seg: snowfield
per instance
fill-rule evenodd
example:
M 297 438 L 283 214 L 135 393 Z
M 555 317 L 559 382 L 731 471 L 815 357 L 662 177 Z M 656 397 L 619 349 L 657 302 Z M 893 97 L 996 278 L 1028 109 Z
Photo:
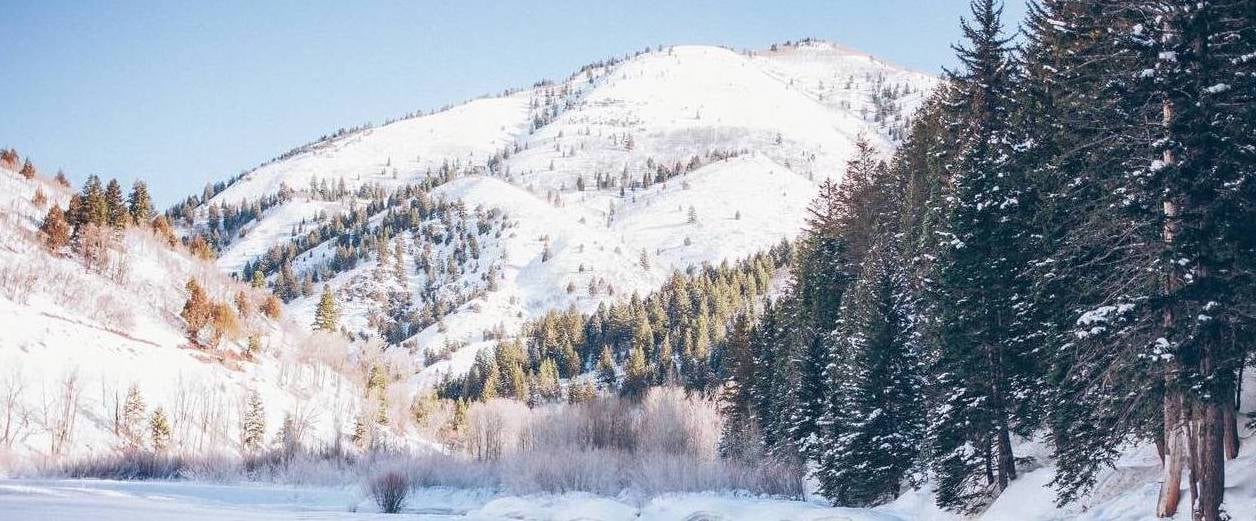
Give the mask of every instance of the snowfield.
M 102 480 L 0 480 L 0 510 L 7 521 L 66 520 L 120 521 L 237 519 L 243 521 L 303 519 L 439 519 L 459 520 L 596 521 L 647 520 L 670 521 L 891 521 L 976 519 L 983 521 L 1153 521 L 1158 484 L 1155 480 L 1160 465 L 1152 447 L 1133 450 L 1114 470 L 1104 473 L 1093 496 L 1081 503 L 1060 509 L 1053 505 L 1054 494 L 1048 484 L 1053 474 L 1050 466 L 1037 468 L 1022 475 L 981 515 L 969 518 L 937 510 L 928 489 L 911 491 L 889 504 L 873 509 L 833 508 L 819 500 L 796 501 L 725 494 L 668 494 L 651 498 L 608 497 L 582 493 L 512 496 L 481 489 L 419 488 L 412 492 L 401 515 L 380 514 L 370 497 L 360 487 L 299 487 L 252 483 L 226 484 L 195 482 L 125 482 Z M 1234 520 L 1256 519 L 1256 452 L 1249 443 L 1228 466 L 1226 508 Z M 1185 507 L 1172 520 L 1185 521 L 1191 518 Z
M 496 496 L 480 490 L 419 489 L 399 516 L 378 513 L 370 499 L 354 489 L 293 488 L 252 485 L 215 485 L 181 482 L 51 481 L 0 481 L 0 509 L 13 521 L 45 519 L 89 519 L 101 521 L 194 520 L 234 519 L 244 521 L 261 521 L 295 519 L 341 519 L 350 520 L 414 518 L 477 521 L 536 520 L 571 521 L 625 521 L 632 520 L 667 521 L 770 520 L 777 521 L 897 521 L 910 519 L 891 514 L 856 509 L 834 508 L 803 502 L 709 494 L 678 494 L 661 496 L 642 502 L 577 493 L 539 496 Z

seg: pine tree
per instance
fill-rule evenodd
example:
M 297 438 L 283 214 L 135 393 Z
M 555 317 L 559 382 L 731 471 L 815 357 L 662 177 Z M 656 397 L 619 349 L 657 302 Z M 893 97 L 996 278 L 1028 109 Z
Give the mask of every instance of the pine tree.
M 251 286 L 256 289 L 260 289 L 266 287 L 266 281 L 264 273 L 259 268 L 253 271 L 251 279 Z
M 982 507 L 986 499 L 999 495 L 1017 475 L 1010 440 L 1015 429 L 1033 429 L 1030 398 L 1033 393 L 1031 348 L 1023 343 L 1026 325 L 1018 305 L 1026 300 L 1022 243 L 1030 234 L 1026 221 L 1029 194 L 1022 176 L 1011 165 L 1013 133 L 1007 124 L 1014 106 L 1012 99 L 1013 66 L 999 20 L 1002 10 L 991 0 L 973 0 L 973 20 L 961 22 L 969 47 L 956 46 L 963 70 L 949 73 L 948 95 L 953 118 L 949 123 L 960 134 L 959 151 L 948 166 L 954 193 L 944 232 L 950 238 L 938 264 L 936 295 L 941 308 L 939 354 L 931 371 L 935 376 L 935 412 L 931 415 L 930 450 L 934 454 L 933 471 L 938 480 L 937 505 L 950 510 L 970 512 Z
M 1182 469 L 1190 467 L 1193 515 L 1204 520 L 1219 518 L 1225 458 L 1237 455 L 1238 439 L 1233 397 L 1238 372 L 1251 347 L 1235 340 L 1251 330 L 1252 146 L 1253 37 L 1254 24 L 1249 2 L 1141 2 L 1138 9 L 1107 3 L 1050 1 L 1031 16 L 1028 71 L 1041 70 L 1029 82 L 1041 113 L 1064 129 L 1036 159 L 1056 210 L 1043 213 L 1047 251 L 1035 275 L 1042 301 L 1058 303 L 1048 314 L 1047 352 L 1057 353 L 1050 368 L 1058 389 L 1051 410 L 1051 436 L 1056 448 L 1058 501 L 1070 502 L 1095 484 L 1095 474 L 1121 454 L 1115 449 L 1130 440 L 1155 439 L 1165 461 L 1158 515 L 1171 516 L 1178 508 Z
M 1033 322 L 1043 326 L 1034 339 L 1050 357 L 1044 375 L 1051 392 L 1047 421 L 1055 452 L 1057 501 L 1061 504 L 1074 500 L 1094 483 L 1095 473 L 1114 460 L 1122 431 L 1134 430 L 1152 436 L 1151 416 L 1159 417 L 1158 407 L 1129 408 L 1115 397 L 1132 392 L 1159 397 L 1161 390 L 1135 375 L 1137 366 L 1103 355 L 1112 344 L 1102 330 L 1120 331 L 1123 313 L 1081 315 L 1101 302 L 1112 310 L 1125 309 L 1139 297 L 1106 295 L 1107 273 L 1114 266 L 1137 266 L 1150 239 L 1133 213 L 1113 209 L 1145 206 L 1130 196 L 1134 183 L 1120 175 L 1122 159 L 1135 153 L 1132 140 L 1113 136 L 1131 136 L 1136 117 L 1126 104 L 1137 96 L 1130 95 L 1128 78 L 1139 76 L 1141 68 L 1128 52 L 1120 50 L 1109 28 L 1129 26 L 1097 3 L 1071 0 L 1051 0 L 1032 4 L 1028 18 L 1017 140 L 1029 144 L 1016 156 L 1043 195 L 1038 200 L 1036 220 L 1039 231 L 1027 244 L 1036 256 L 1028 264 L 1034 283 Z M 1110 279 L 1134 294 L 1148 295 L 1123 274 Z
M 606 389 L 613 389 L 617 383 L 618 379 L 615 361 L 609 345 L 607 345 L 602 348 L 597 365 L 597 371 L 598 379 Z
M 625 396 L 636 398 L 643 397 L 650 383 L 650 371 L 644 350 L 640 345 L 635 343 L 629 352 L 625 365 L 625 371 L 624 380 L 621 391 Z
M 537 374 L 535 387 L 538 395 L 543 399 L 552 401 L 560 398 L 562 389 L 559 380 L 559 374 L 557 365 L 552 358 L 547 357 L 542 361 Z
M 492 400 L 501 396 L 503 385 L 501 372 L 495 360 L 490 359 L 480 391 L 480 398 L 485 401 Z
M 171 429 L 167 418 L 163 409 L 159 406 L 153 412 L 149 420 L 149 427 L 151 443 L 154 451 L 160 453 L 164 452 L 168 449 L 171 439 Z
M 830 339 L 832 363 L 826 369 L 829 401 L 820 436 L 823 449 L 817 474 L 824 494 L 839 505 L 864 507 L 882 503 L 896 498 L 907 474 L 918 461 L 924 430 L 923 379 L 920 362 L 923 345 L 913 323 L 916 313 L 909 288 L 900 270 L 901 261 L 882 241 L 870 251 L 861 276 L 844 298 L 841 317 Z
M 69 226 L 59 206 L 53 205 L 48 211 L 41 225 L 40 230 L 44 235 L 44 244 L 51 251 L 58 252 L 69 243 L 71 234 Z
M 33 180 L 36 174 L 36 171 L 32 163 L 28 157 L 24 163 L 19 173 L 27 180 Z
M 141 180 L 136 180 L 133 184 L 132 189 L 128 198 L 128 211 L 133 222 L 139 225 L 146 225 L 150 223 L 154 215 L 153 205 L 145 182 Z
M 760 452 L 757 446 L 758 432 L 754 423 L 753 396 L 752 388 L 755 383 L 755 364 L 752 346 L 750 318 L 744 314 L 739 314 L 734 320 L 725 344 L 724 353 L 725 383 L 720 395 L 721 411 L 724 418 L 724 427 L 721 435 L 719 449 L 721 456 L 737 460 L 752 461 Z
M 84 205 L 82 197 L 77 193 L 71 195 L 67 203 L 67 207 L 64 213 L 64 217 L 70 225 L 72 237 L 77 237 L 81 226 L 85 222 L 80 220 L 85 217 Z
M 265 441 L 266 431 L 266 421 L 263 401 L 259 393 L 254 390 L 249 392 L 244 405 L 241 427 L 241 445 L 244 452 L 253 453 L 261 449 Z
M 122 432 L 126 446 L 129 450 L 135 450 L 142 446 L 144 421 L 147 415 L 146 406 L 138 386 L 133 384 L 129 388 L 125 399 L 123 415 L 123 425 Z
M 99 177 L 91 174 L 86 181 L 80 194 L 81 202 L 79 214 L 74 219 L 76 228 L 84 224 L 95 224 L 99 226 L 107 226 L 109 219 L 109 208 L 107 203 L 103 186 Z
M 334 332 L 338 329 L 339 311 L 337 302 L 329 284 L 325 284 L 321 298 L 316 310 L 314 325 L 315 329 L 328 332 Z
M 123 193 L 120 185 L 116 179 L 110 179 L 105 192 L 105 201 L 107 217 L 107 223 L 114 228 L 122 228 L 127 226 L 130 222 L 130 214 L 123 198 Z

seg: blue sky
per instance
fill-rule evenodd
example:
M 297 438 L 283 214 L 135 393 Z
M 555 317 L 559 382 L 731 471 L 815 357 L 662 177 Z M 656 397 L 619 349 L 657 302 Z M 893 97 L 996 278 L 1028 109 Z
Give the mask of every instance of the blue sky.
M 44 170 L 64 169 L 76 183 L 92 173 L 129 182 L 137 177 L 147 180 L 162 207 L 200 189 L 206 182 L 225 179 L 299 144 L 336 129 L 451 103 L 548 78 L 561 78 L 587 62 L 661 44 L 710 43 L 750 49 L 809 36 L 835 41 L 917 70 L 935 72 L 954 63 L 949 45 L 959 38 L 958 19 L 966 12 L 967 0 L 647 1 L 409 1 L 347 2 L 251 1 L 183 2 L 0 0 L 5 23 L 0 38 L 0 146 L 16 148 Z M 1012 27 L 1024 14 L 1023 0 L 1009 0 L 1004 21 Z

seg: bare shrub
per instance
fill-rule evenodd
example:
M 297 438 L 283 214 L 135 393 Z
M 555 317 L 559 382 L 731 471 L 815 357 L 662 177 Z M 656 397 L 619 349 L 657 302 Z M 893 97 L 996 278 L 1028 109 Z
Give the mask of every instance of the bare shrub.
M 112 295 L 106 294 L 100 294 L 95 297 L 94 303 L 89 310 L 89 316 L 112 331 L 119 332 L 128 332 L 134 327 L 135 321 L 131 306 L 125 305 Z
M 55 473 L 66 478 L 83 479 L 146 480 L 151 479 L 176 479 L 182 477 L 185 469 L 190 465 L 185 457 L 142 451 L 125 451 L 117 454 L 75 460 L 61 466 Z
M 688 396 L 680 388 L 668 387 L 654 389 L 643 399 L 641 420 L 637 427 L 637 437 L 642 451 L 686 455 L 703 460 L 715 459 L 723 419 L 711 402 L 692 396 Z
M 415 487 L 441 487 L 486 489 L 514 494 L 586 492 L 608 495 L 652 496 L 665 493 L 719 491 L 799 497 L 803 492 L 802 469 L 798 462 L 752 457 L 735 460 L 718 458 L 715 448 L 720 422 L 715 403 L 674 389 L 655 389 L 638 402 L 610 397 L 575 405 L 554 404 L 534 409 L 506 400 L 474 404 L 466 413 L 467 442 L 460 452 L 405 453 L 379 449 L 360 454 L 346 450 L 334 441 L 317 448 L 295 443 L 291 449 L 260 450 L 242 457 L 159 458 L 141 453 L 78 462 L 64 467 L 60 475 L 122 479 L 179 478 L 222 481 L 253 480 L 279 483 L 328 486 L 360 482 L 385 513 L 401 510 L 407 494 Z M 170 410 L 192 418 L 186 447 L 215 446 L 197 438 L 202 414 L 207 418 L 222 414 L 224 400 L 192 388 L 190 397 L 207 397 Z M 446 423 L 454 413 L 451 401 L 435 404 L 421 422 L 427 430 Z M 304 420 L 299 407 L 289 417 L 293 433 Z
M 81 392 L 80 381 L 77 368 L 66 373 L 51 394 L 47 388 L 44 389 L 43 399 L 40 410 L 40 422 L 48 435 L 50 444 L 49 449 L 49 454 L 55 457 L 61 455 L 71 443 L 79 415 L 79 404 Z
M 76 252 L 79 253 L 82 264 L 90 272 L 103 273 L 109 268 L 111 254 L 115 241 L 113 232 L 109 227 L 89 223 L 81 226 L 78 232 L 78 236 L 75 246 Z
M 20 304 L 26 304 L 35 287 L 35 283 L 39 280 L 38 269 L 34 263 L 24 264 L 7 264 L 0 266 L 0 295 Z
M 400 513 L 410 489 L 410 481 L 407 475 L 395 470 L 385 472 L 371 479 L 368 490 L 382 513 Z
M 614 450 L 594 450 L 559 451 L 552 448 L 516 453 L 501 465 L 502 486 L 513 493 L 524 494 L 547 492 L 557 493 L 579 491 L 613 495 L 628 487 L 630 481 L 623 471 L 623 465 L 631 457 L 625 452 Z
M 22 399 L 26 386 L 26 381 L 20 367 L 13 366 L 0 382 L 0 445 L 10 449 L 17 440 L 23 438 L 30 421 L 30 411 L 24 406 Z
M 479 460 L 498 460 L 505 451 L 514 451 L 520 438 L 519 434 L 530 412 L 526 405 L 514 400 L 496 399 L 487 403 L 474 405 L 468 412 L 467 433 L 466 443 L 468 452 Z
M 403 466 L 393 465 L 406 473 L 414 487 L 433 487 L 440 486 L 458 488 L 495 488 L 500 485 L 498 464 L 474 460 L 452 454 L 432 453 L 423 455 L 408 457 Z

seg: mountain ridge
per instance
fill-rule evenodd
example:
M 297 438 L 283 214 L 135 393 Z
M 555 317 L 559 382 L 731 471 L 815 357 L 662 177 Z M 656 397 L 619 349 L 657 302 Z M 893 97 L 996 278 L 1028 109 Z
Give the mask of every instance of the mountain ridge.
M 217 235 L 220 268 L 247 278 L 254 263 L 311 225 L 369 203 L 366 192 L 388 193 L 419 182 L 433 186 L 432 195 L 486 211 L 494 208 L 511 217 L 495 235 L 476 240 L 489 257 L 477 283 L 456 276 L 436 283 L 429 275 L 408 280 L 407 291 L 438 285 L 459 295 L 443 303 L 456 308 L 433 321 L 412 322 L 418 330 L 408 337 L 421 353 L 455 341 L 475 351 L 487 345 L 480 332 L 500 324 L 513 328 L 545 311 L 573 306 L 590 312 L 609 298 L 656 289 L 671 272 L 743 258 L 796 234 L 818 182 L 838 175 L 856 140 L 864 139 L 887 153 L 937 79 L 891 66 L 870 55 L 825 42 L 807 41 L 754 52 L 698 45 L 668 47 L 589 65 L 562 82 L 539 82 L 533 87 L 476 99 L 441 111 L 349 132 L 243 174 L 198 207 L 183 212 L 186 234 Z M 285 260 L 310 289 L 328 279 L 349 310 L 353 332 L 372 337 L 385 303 L 364 303 L 364 295 L 382 293 L 362 277 L 340 277 L 325 267 L 333 246 L 321 246 Z M 208 225 L 223 209 L 278 195 L 286 200 L 233 230 Z M 295 315 L 311 319 L 317 291 L 311 291 L 288 305 Z M 403 256 L 418 260 L 422 241 L 411 230 L 404 239 Z M 440 372 L 464 370 L 466 364 L 439 365 L 420 379 L 429 382 Z M 491 271 L 495 278 L 497 299 L 482 293 Z M 330 240 L 350 249 L 362 246 L 341 236 Z M 416 297 L 413 308 L 433 307 L 433 301 Z M 278 270 L 265 272 L 274 285 Z

